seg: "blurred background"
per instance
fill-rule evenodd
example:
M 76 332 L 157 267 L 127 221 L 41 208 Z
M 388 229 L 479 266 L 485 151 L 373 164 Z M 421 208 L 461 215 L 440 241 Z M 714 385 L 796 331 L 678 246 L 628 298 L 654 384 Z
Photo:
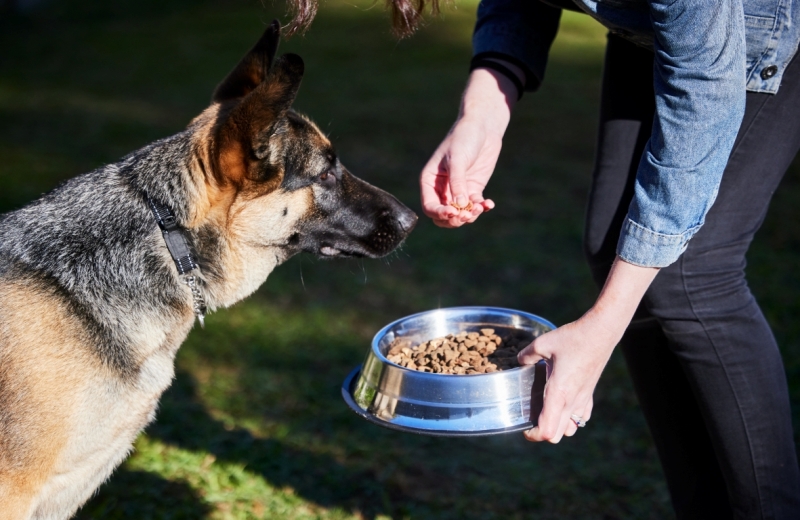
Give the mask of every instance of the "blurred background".
M 400 251 L 381 261 L 324 261 L 300 255 L 277 269 L 254 297 L 208 317 L 205 330 L 194 329 L 177 357 L 177 379 L 163 398 L 156 422 L 139 437 L 132 455 L 79 513 L 78 518 L 223 519 L 446 519 L 519 518 L 653 519 L 672 517 L 665 484 L 621 357 L 615 353 L 597 388 L 592 425 L 558 445 L 528 445 L 520 434 L 468 439 L 427 438 L 387 430 L 360 420 L 340 399 L 340 382 L 365 356 L 372 335 L 387 322 L 421 310 L 454 305 L 494 305 L 528 310 L 561 324 L 578 318 L 596 296 L 581 250 L 582 219 L 591 170 L 605 30 L 587 17 L 565 12 L 542 90 L 525 96 L 515 112 L 496 173 L 485 193 L 498 207 L 471 227 L 444 231 L 423 219 Z M 112 161 L 154 140 L 179 131 L 208 104 L 214 87 L 249 49 L 272 18 L 286 19 L 283 2 L 186 0 L 5 0 L 0 11 L 0 213 L 20 207 L 65 179 Z M 350 171 L 393 193 L 420 214 L 417 174 L 454 120 L 471 53 L 469 41 L 478 0 L 460 0 L 412 38 L 397 42 L 390 33 L 388 13 L 370 0 L 326 0 L 308 34 L 284 41 L 280 50 L 300 53 L 307 70 L 295 108 L 313 118 L 333 141 Z M 800 431 L 800 230 L 800 164 L 794 163 L 749 254 L 749 278 L 783 349 L 792 395 L 796 431 Z

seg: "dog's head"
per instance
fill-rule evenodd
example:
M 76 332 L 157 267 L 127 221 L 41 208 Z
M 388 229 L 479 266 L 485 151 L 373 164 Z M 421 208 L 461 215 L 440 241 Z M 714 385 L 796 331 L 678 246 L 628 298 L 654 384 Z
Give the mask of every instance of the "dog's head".
M 274 21 L 258 42 L 216 89 L 209 117 L 199 116 L 198 126 L 205 126 L 203 141 L 207 143 L 203 168 L 208 188 L 209 214 L 218 213 L 228 231 L 252 246 L 279 247 L 289 255 L 302 250 L 322 256 L 380 257 L 394 250 L 410 232 L 418 217 L 393 196 L 352 175 L 341 163 L 332 144 L 313 122 L 291 109 L 304 71 L 303 60 L 292 53 L 275 58 L 279 37 L 279 23 Z

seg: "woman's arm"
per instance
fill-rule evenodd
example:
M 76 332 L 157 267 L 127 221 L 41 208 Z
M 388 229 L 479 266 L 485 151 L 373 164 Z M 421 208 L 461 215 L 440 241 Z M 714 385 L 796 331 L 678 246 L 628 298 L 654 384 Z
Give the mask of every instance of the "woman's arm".
M 617 258 L 596 303 L 577 321 L 567 324 L 539 337 L 529 346 L 519 353 L 518 358 L 522 364 L 532 364 L 542 359 L 548 360 L 551 369 L 545 390 L 544 405 L 537 426 L 525 433 L 527 440 L 559 442 L 563 435 L 572 436 L 578 427 L 569 417 L 573 414 L 582 417 L 585 422 L 590 418 L 593 404 L 592 393 L 613 350 L 629 324 L 643 296 L 658 272 L 656 268 L 639 267 Z
M 635 186 L 635 195 L 621 232 L 616 261 L 596 304 L 580 319 L 538 338 L 520 354 L 520 362 L 527 363 L 549 358 L 551 374 L 546 385 L 544 407 L 537 426 L 525 434 L 528 440 L 558 442 L 562 436 L 574 434 L 577 425 L 569 418 L 573 413 L 586 419 L 591 415 L 592 394 L 603 369 L 659 268 L 672 264 L 685 249 L 689 240 L 700 227 L 714 199 L 744 112 L 745 81 L 744 17 L 741 1 L 717 2 L 713 0 L 651 0 L 650 15 L 655 37 L 654 85 L 656 96 L 656 111 L 652 134 L 639 165 Z
M 452 128 L 423 169 L 420 178 L 421 199 L 424 213 L 432 219 L 437 226 L 450 228 L 473 222 L 482 213 L 494 207 L 494 202 L 483 198 L 483 191 L 493 172 L 501 148 L 503 135 L 508 125 L 512 109 L 517 99 L 517 89 L 510 79 L 495 70 L 477 68 L 470 75 L 462 99 L 458 117 Z M 519 72 L 518 68 L 508 62 L 503 65 Z
M 509 121 L 511 111 L 520 93 L 513 81 L 503 74 L 490 68 L 481 68 L 480 63 L 490 60 L 500 63 L 513 74 L 525 90 L 536 90 L 543 78 L 549 49 L 558 27 L 561 10 L 533 0 L 482 0 L 478 10 L 478 18 L 473 36 L 473 67 L 478 66 L 470 74 L 462 99 L 458 116 L 453 126 L 421 172 L 420 182 L 423 211 L 438 225 L 444 227 L 456 227 L 475 221 L 481 213 L 494 207 L 493 201 L 484 199 L 483 192 L 492 174 L 500 152 L 503 136 Z
M 674 262 L 686 248 L 689 240 L 700 228 L 714 200 L 744 113 L 746 86 L 746 64 L 744 14 L 741 0 L 650 0 L 650 17 L 654 35 L 654 83 L 656 111 L 651 135 L 640 161 L 635 184 L 635 194 L 623 226 L 617 252 L 626 261 L 642 266 L 665 267 Z
M 524 73 L 525 80 L 523 84 L 526 91 L 536 91 L 543 80 L 550 48 L 557 32 L 562 11 L 538 0 L 482 0 L 478 7 L 476 23 L 472 38 L 473 60 L 489 57 L 500 57 L 518 66 Z

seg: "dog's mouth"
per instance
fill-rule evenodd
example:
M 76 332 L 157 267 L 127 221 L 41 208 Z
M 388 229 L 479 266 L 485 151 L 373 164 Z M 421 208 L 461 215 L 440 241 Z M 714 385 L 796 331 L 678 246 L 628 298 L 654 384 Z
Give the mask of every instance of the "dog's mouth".
M 373 251 L 369 246 L 355 242 L 351 243 L 343 243 L 343 241 L 338 241 L 332 242 L 326 241 L 319 244 L 312 245 L 309 247 L 302 248 L 305 252 L 314 254 L 320 258 L 376 258 L 386 255 L 385 251 Z
M 301 250 L 315 255 L 321 258 L 380 258 L 395 250 L 409 234 L 417 220 L 416 215 L 410 210 L 402 206 L 398 208 L 380 209 L 370 212 L 343 211 L 327 219 L 317 219 L 305 223 L 289 240 L 290 245 L 295 245 Z
M 298 233 L 293 233 L 288 240 L 286 246 L 291 249 L 298 250 L 313 254 L 323 258 L 346 257 L 366 257 L 371 255 L 359 247 L 352 248 L 344 247 L 340 244 L 333 245 L 331 241 L 327 241 L 320 243 L 307 236 L 302 235 Z
M 329 245 L 323 245 L 315 252 L 319 257 L 328 258 L 363 258 L 377 255 L 371 255 L 368 251 L 364 251 L 359 248 L 353 249 L 347 249 L 336 247 Z

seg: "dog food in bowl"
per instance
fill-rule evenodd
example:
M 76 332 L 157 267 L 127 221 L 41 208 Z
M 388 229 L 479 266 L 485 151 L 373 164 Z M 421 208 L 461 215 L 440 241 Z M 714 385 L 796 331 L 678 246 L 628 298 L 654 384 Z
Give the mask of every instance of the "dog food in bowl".
M 517 353 L 533 341 L 533 335 L 525 331 L 497 334 L 494 328 L 483 328 L 478 331 L 469 332 L 465 331 L 432 339 L 417 345 L 402 337 L 396 338 L 389 346 L 386 357 L 392 363 L 414 370 L 441 374 L 464 375 L 489 373 L 518 367 Z

